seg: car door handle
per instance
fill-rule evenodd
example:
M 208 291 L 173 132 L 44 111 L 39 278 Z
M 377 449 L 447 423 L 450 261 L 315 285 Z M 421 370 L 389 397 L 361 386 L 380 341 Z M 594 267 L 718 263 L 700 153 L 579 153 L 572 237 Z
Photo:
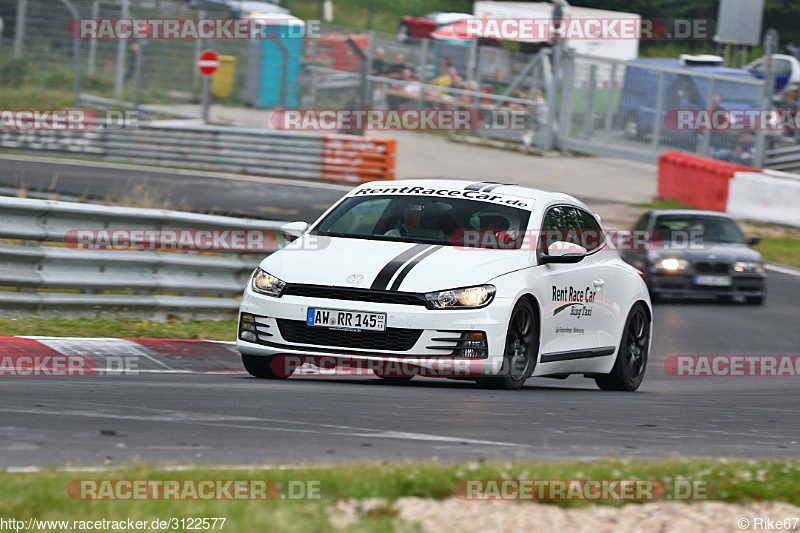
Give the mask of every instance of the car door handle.
M 598 289 L 605 285 L 605 281 L 601 279 L 597 279 L 593 281 L 593 285 Z

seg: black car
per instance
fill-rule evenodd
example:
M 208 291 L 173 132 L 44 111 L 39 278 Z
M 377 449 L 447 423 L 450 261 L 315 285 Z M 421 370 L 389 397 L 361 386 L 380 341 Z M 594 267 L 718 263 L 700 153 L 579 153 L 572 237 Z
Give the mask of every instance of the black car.
M 743 296 L 746 302 L 752 304 L 762 304 L 765 296 L 765 278 L 762 255 L 749 246 L 760 243 L 760 237 L 753 237 L 747 240 L 734 220 L 720 212 L 692 210 L 652 210 L 643 215 L 633 228 L 641 233 L 646 231 L 647 245 L 621 252 L 623 259 L 645 273 L 651 297 L 654 301 L 663 296 L 713 296 L 723 300 L 732 300 L 734 296 Z

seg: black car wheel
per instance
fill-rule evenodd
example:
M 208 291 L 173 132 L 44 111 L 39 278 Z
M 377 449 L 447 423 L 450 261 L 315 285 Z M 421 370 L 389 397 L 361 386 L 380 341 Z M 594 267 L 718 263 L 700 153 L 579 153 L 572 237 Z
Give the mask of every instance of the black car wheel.
M 595 377 L 596 384 L 603 390 L 628 391 L 636 391 L 643 380 L 646 368 L 649 347 L 650 323 L 645 308 L 641 303 L 636 303 L 632 309 L 626 322 L 616 362 L 611 372 L 607 375 Z
M 538 336 L 537 323 L 531 304 L 525 299 L 521 299 L 515 306 L 512 312 L 507 333 L 504 355 L 503 366 L 501 370 L 502 376 L 495 376 L 481 379 L 480 383 L 486 387 L 514 390 L 522 388 L 527 378 L 531 376 L 535 368 L 538 354 Z

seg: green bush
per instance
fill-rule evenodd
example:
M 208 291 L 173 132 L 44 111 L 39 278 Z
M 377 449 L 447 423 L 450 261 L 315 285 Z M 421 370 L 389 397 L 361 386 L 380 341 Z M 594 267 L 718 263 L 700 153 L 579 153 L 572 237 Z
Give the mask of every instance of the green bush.
M 24 59 L 5 58 L 0 60 L 0 85 L 7 87 L 19 87 L 25 82 L 26 76 L 29 66 L 27 61 Z
M 73 81 L 73 77 L 72 73 L 61 69 L 56 69 L 46 75 L 44 82 L 44 87 L 50 89 L 56 89 L 70 87 Z

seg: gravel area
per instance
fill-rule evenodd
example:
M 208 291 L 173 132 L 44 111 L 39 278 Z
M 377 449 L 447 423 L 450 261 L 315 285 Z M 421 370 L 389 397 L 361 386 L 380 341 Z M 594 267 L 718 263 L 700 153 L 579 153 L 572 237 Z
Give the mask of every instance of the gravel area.
M 706 533 L 726 533 L 745 530 L 753 531 L 766 529 L 755 525 L 755 517 L 767 518 L 773 521 L 800 517 L 800 507 L 783 503 L 757 502 L 734 504 L 715 502 L 688 503 L 674 502 L 659 502 L 612 507 L 599 505 L 590 507 L 565 509 L 550 504 L 504 501 L 470 502 L 454 499 L 438 500 L 418 498 L 401 498 L 390 508 L 384 499 L 345 500 L 337 503 L 331 521 L 334 526 L 346 529 L 358 521 L 360 517 L 372 514 L 394 514 L 398 520 L 408 524 L 417 524 L 426 532 L 449 532 L 472 533 L 486 532 L 559 531 L 602 533 L 632 532 L 663 533 L 699 531 Z M 740 518 L 748 520 L 747 524 L 739 523 Z

